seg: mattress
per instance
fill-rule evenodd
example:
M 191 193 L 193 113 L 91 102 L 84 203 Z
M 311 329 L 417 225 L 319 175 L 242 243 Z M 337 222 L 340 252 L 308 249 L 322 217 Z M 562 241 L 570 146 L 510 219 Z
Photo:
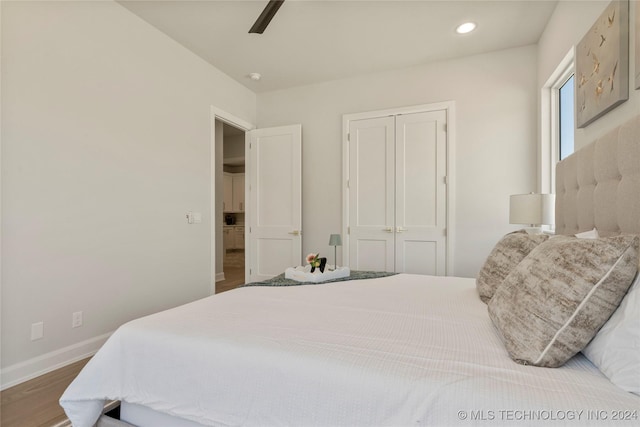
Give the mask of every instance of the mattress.
M 469 425 L 503 421 L 507 424 L 545 425 L 554 420 L 585 425 L 619 424 L 620 419 L 640 411 L 640 398 L 616 387 L 584 357 L 578 355 L 561 368 L 552 369 L 519 365 L 510 360 L 487 314 L 487 306 L 479 300 L 473 279 L 402 274 L 383 278 L 291 287 L 247 287 L 230 291 L 127 323 L 117 330 L 64 393 L 60 402 L 75 427 L 93 426 L 105 400 L 121 400 L 165 414 L 209 426 L 252 425 L 359 426 L 397 425 Z

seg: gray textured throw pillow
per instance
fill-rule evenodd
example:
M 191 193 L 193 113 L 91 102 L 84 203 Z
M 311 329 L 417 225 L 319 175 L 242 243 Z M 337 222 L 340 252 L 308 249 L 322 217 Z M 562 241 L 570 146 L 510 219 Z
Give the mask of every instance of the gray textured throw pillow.
M 518 363 L 549 367 L 559 367 L 584 348 L 617 308 L 632 282 L 638 267 L 638 236 L 623 235 L 612 237 L 586 240 L 563 236 L 550 239 L 537 247 L 507 276 L 488 304 L 489 315 L 500 334 L 510 357 Z
M 549 236 L 544 234 L 528 234 L 524 229 L 505 235 L 495 246 L 488 257 L 480 271 L 476 280 L 476 286 L 481 300 L 487 304 L 492 297 L 495 291 L 511 271 L 536 247 L 543 242 L 547 240 Z

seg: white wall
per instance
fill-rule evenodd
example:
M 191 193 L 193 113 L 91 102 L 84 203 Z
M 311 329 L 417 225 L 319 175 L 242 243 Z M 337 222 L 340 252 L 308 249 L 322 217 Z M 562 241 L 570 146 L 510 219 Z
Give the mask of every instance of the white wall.
M 609 0 L 603 1 L 590 0 L 586 1 L 563 1 L 559 2 L 538 44 L 538 87 L 540 91 L 562 59 L 572 47 L 578 44 L 610 2 Z M 575 148 L 578 149 L 589 143 L 609 130 L 640 113 L 640 91 L 634 89 L 635 63 L 635 8 L 639 6 L 637 1 L 630 1 L 630 17 L 629 64 L 630 68 L 629 77 L 629 100 L 582 129 L 576 129 L 575 138 Z
M 113 330 L 127 320 L 209 295 L 211 275 L 210 232 L 211 189 L 210 174 L 211 104 L 249 122 L 255 122 L 256 95 L 114 2 L 2 2 L 2 364 L 3 384 L 79 352 L 80 344 Z M 44 321 L 44 339 L 30 342 L 30 324 Z M 188 225 L 184 214 L 189 210 L 203 212 L 202 224 Z M 71 312 L 84 311 L 84 327 L 71 329 Z
M 318 252 L 327 254 L 334 251 L 328 246 L 329 234 L 341 232 L 342 114 L 353 113 L 453 100 L 456 106 L 456 159 L 456 228 L 454 274 L 460 276 L 475 276 L 495 242 L 505 233 L 515 227 L 508 225 L 508 202 L 510 194 L 534 191 L 536 184 L 536 67 L 536 46 L 523 47 L 449 61 L 284 90 L 258 94 L 258 127 L 265 127 L 301 123 L 303 132 L 303 253 Z

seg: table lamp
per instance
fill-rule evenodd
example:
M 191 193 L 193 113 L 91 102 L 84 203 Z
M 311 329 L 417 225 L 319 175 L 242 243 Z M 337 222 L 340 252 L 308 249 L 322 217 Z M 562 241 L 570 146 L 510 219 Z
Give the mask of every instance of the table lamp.
M 530 228 L 526 230 L 533 234 L 538 234 L 542 232 L 540 226 L 554 224 L 554 214 L 555 194 L 541 194 L 532 193 L 528 194 L 510 195 L 510 211 L 509 220 L 510 224 L 527 224 Z
M 337 269 L 337 246 L 341 246 L 342 244 L 341 235 L 339 234 L 330 234 L 329 246 L 334 246 L 334 270 Z

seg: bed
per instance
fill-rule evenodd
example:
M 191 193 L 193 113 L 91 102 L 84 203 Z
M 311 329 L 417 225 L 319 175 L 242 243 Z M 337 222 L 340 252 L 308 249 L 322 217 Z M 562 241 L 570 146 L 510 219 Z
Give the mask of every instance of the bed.
M 640 413 L 640 396 L 616 385 L 616 374 L 598 368 L 580 351 L 555 369 L 514 362 L 514 344 L 497 324 L 508 318 L 495 300 L 509 301 L 512 293 L 497 285 L 493 299 L 480 300 L 477 279 L 402 274 L 380 278 L 301 286 L 240 288 L 127 323 L 118 329 L 66 390 L 60 402 L 75 427 L 93 426 L 107 401 L 120 399 L 122 425 L 191 427 L 198 426 L 262 425 L 329 426 L 425 425 L 434 426 L 490 424 L 547 425 L 551 422 L 581 425 L 636 425 Z M 605 240 L 640 234 L 640 118 L 634 118 L 560 163 L 557 170 L 556 231 L 565 236 L 596 229 Z M 640 301 L 640 285 L 635 285 L 628 265 L 625 285 L 612 309 L 617 318 L 632 312 Z M 625 248 L 623 261 L 637 269 L 637 240 L 635 236 L 636 253 Z M 640 359 L 639 328 L 631 341 L 631 358 Z M 517 270 L 535 255 L 547 252 L 535 248 L 512 268 Z M 601 331 L 616 329 L 610 312 Z M 578 239 L 557 237 L 553 245 L 568 244 Z M 601 281 L 620 281 L 623 275 L 607 274 Z M 513 271 L 503 281 L 516 283 Z

